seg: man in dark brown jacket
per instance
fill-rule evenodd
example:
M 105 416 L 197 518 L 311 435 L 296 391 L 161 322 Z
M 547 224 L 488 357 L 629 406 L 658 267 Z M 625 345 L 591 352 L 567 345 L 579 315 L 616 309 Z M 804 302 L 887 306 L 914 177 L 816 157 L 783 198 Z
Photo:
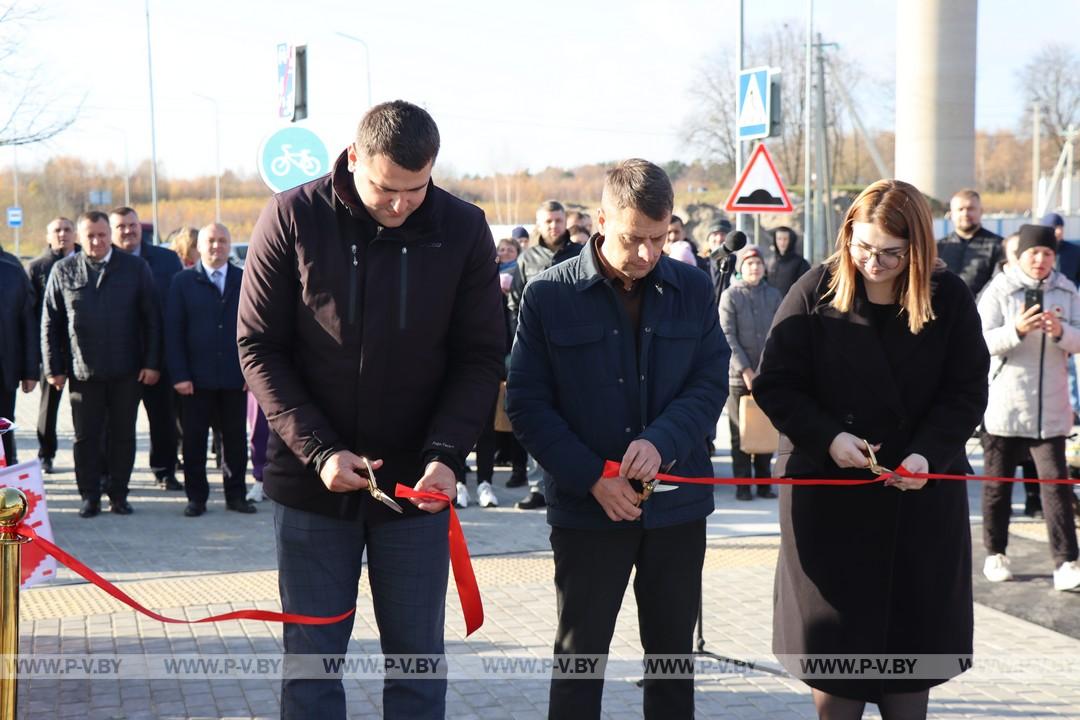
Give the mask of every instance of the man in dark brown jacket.
M 372 107 L 361 121 L 355 142 L 339 156 L 330 174 L 273 197 L 255 227 L 246 262 L 239 309 L 238 338 L 242 371 L 271 426 L 263 488 L 274 503 L 282 605 L 287 612 L 331 617 L 354 606 L 365 547 L 383 653 L 441 656 L 448 570 L 448 516 L 445 502 L 404 502 L 401 516 L 369 494 L 364 459 L 370 459 L 380 489 L 392 497 L 396 482 L 453 497 L 466 461 L 495 400 L 506 345 L 494 244 L 482 211 L 433 185 L 430 174 L 439 146 L 438 128 L 426 111 L 401 100 Z M 445 711 L 445 679 L 387 679 L 384 689 L 384 717 L 442 718 Z M 345 698 L 340 679 L 283 681 L 282 717 L 345 718 Z M 326 626 L 285 625 L 286 676 L 299 655 L 345 655 L 353 620 Z

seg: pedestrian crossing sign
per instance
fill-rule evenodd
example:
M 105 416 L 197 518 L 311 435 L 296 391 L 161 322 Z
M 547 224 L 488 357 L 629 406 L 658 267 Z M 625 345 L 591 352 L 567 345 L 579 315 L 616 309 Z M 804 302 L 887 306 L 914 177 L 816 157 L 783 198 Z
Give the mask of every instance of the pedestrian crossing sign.
M 770 67 L 759 67 L 740 71 L 738 78 L 737 119 L 737 132 L 739 140 L 744 141 L 768 137 L 770 133 L 771 112 Z

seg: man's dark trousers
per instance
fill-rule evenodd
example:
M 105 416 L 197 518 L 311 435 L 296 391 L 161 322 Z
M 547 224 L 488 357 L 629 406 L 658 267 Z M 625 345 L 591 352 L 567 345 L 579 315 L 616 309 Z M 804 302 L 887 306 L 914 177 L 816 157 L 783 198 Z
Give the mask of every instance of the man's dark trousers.
M 0 416 L 9 420 L 14 421 L 17 390 L 8 391 L 0 390 Z M 14 465 L 17 461 L 14 432 L 7 432 L 2 435 L 3 447 L 6 465 Z
M 646 655 L 691 655 L 693 630 L 699 607 L 705 544 L 705 519 L 646 531 L 638 522 L 601 530 L 552 527 L 550 538 L 554 556 L 558 614 L 559 618 L 554 651 L 557 660 L 561 654 L 607 655 L 631 570 L 636 567 L 634 590 L 637 603 L 640 640 Z M 582 679 L 572 677 L 551 679 L 549 719 L 600 719 L 603 679 Z M 648 720 L 692 718 L 694 714 L 692 679 L 644 680 L 644 717 Z
M 444 651 L 445 599 L 448 577 L 448 511 L 373 524 L 366 522 L 363 516 L 351 522 L 274 504 L 280 592 L 284 612 L 331 617 L 355 606 L 365 547 L 376 623 L 383 654 L 441 656 Z M 282 685 L 281 718 L 319 718 L 323 720 L 343 720 L 346 716 L 345 692 L 340 680 L 288 679 L 291 655 L 327 653 L 333 656 L 345 656 L 354 621 L 352 616 L 338 623 L 324 626 L 286 624 L 284 628 L 285 675 Z M 383 717 L 389 720 L 442 720 L 445 716 L 446 679 L 392 679 L 384 680 Z
M 161 479 L 175 474 L 177 463 L 176 417 L 174 398 L 174 389 L 166 371 L 162 369 L 159 381 L 154 385 L 145 387 L 142 397 L 150 428 L 150 445 L 149 464 L 156 478 Z
M 99 500 L 101 493 L 101 472 L 104 467 L 109 478 L 108 495 L 112 501 L 126 500 L 135 455 L 135 434 L 136 416 L 142 387 L 134 376 L 128 379 L 105 381 L 82 381 L 70 378 L 70 397 L 75 438 L 73 447 L 77 483 L 80 495 L 84 499 Z
M 45 460 L 52 460 L 55 456 L 58 444 L 56 428 L 58 417 L 58 412 L 63 391 L 52 386 L 43 375 L 40 382 L 40 392 L 39 411 L 37 423 L 37 436 L 39 445 L 38 458 Z
M 220 432 L 222 437 L 224 492 L 227 501 L 244 501 L 246 492 L 245 477 L 247 461 L 246 417 L 247 409 L 246 393 L 240 389 L 196 389 L 193 395 L 180 397 L 180 407 L 182 411 L 185 490 L 190 501 L 205 505 L 209 495 L 206 467 L 208 430 L 211 425 Z

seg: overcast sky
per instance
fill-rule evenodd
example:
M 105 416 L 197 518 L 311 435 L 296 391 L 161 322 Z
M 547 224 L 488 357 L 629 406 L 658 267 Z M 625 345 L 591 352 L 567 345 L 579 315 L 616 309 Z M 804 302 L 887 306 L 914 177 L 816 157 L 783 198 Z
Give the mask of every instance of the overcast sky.
M 195 93 L 216 98 L 221 112 L 222 164 L 235 170 L 253 171 L 259 143 L 277 127 L 275 46 L 280 42 L 308 43 L 310 59 L 310 127 L 324 139 L 332 156 L 347 144 L 368 102 L 363 46 L 335 33 L 342 32 L 362 38 L 370 48 L 373 101 L 403 98 L 428 107 L 444 136 L 440 164 L 468 174 L 568 166 L 638 155 L 661 162 L 694 157 L 679 139 L 679 128 L 693 108 L 686 92 L 706 58 L 734 44 L 736 0 L 570 0 L 371 3 L 334 0 L 150 0 L 159 163 L 171 177 L 213 173 L 213 104 Z M 45 0 L 40 16 L 19 33 L 21 66 L 37 68 L 44 87 L 32 100 L 66 110 L 84 101 L 76 126 L 48 144 L 18 150 L 20 163 L 32 164 L 56 153 L 123 163 L 125 137 L 132 163 L 150 155 L 146 17 L 143 0 Z M 1063 30 L 1080 28 L 1080 4 L 1074 0 L 1038 0 L 1036 12 L 1019 12 L 1014 0 L 983 0 L 980 5 L 978 36 L 977 127 L 1017 127 L 1022 105 L 1016 71 Z M 860 0 L 816 0 L 816 29 L 861 65 L 871 82 L 892 83 L 895 62 L 895 3 Z M 747 1 L 746 36 L 785 20 L 805 26 L 806 0 Z M 876 127 L 892 127 L 891 109 L 864 97 L 863 118 Z M 10 164 L 11 149 L 2 149 L 0 165 Z

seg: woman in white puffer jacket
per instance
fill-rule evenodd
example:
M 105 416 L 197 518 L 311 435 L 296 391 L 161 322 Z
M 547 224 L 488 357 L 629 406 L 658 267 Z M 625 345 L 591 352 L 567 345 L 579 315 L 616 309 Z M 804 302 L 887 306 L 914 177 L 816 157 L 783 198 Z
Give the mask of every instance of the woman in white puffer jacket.
M 1068 392 L 1067 364 L 1072 353 L 1080 352 L 1080 296 L 1072 282 L 1052 269 L 1057 255 L 1053 228 L 1024 224 L 1017 236 L 1017 259 L 991 280 L 978 302 L 986 344 L 992 356 L 988 405 L 984 419 L 983 442 L 985 473 L 992 476 L 1011 476 L 1016 465 L 1030 453 L 1040 479 L 1069 477 L 1065 456 L 1065 437 L 1072 429 L 1072 412 Z M 1040 491 L 1054 565 L 1054 588 L 1060 591 L 1080 587 L 1077 540 L 1072 511 L 1072 486 L 1041 484 Z M 983 493 L 983 537 L 988 556 L 984 565 L 984 576 L 995 583 L 1013 578 L 1006 553 L 1012 483 L 985 483 Z M 1041 306 L 1027 307 L 1028 291 L 1042 291 Z

